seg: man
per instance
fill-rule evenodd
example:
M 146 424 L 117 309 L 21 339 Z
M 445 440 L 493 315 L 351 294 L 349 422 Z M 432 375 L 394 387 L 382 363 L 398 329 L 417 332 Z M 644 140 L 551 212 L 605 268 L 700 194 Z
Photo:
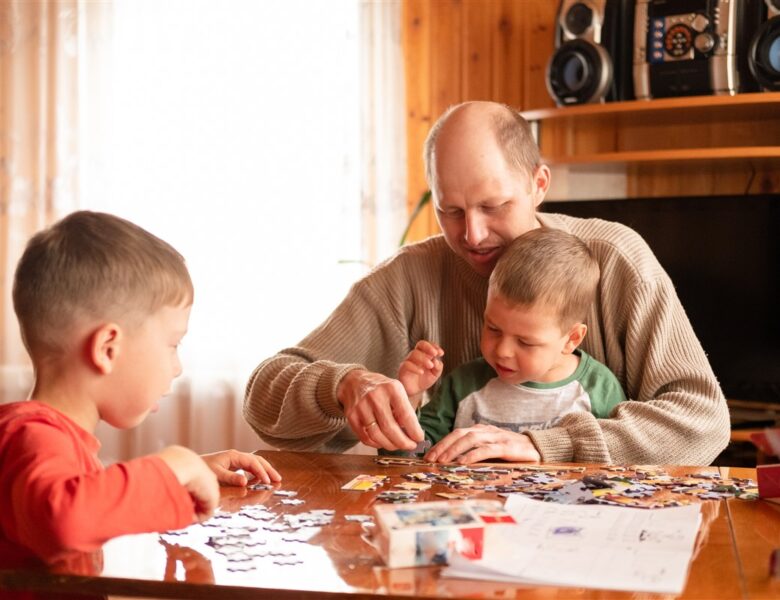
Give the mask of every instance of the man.
M 267 443 L 289 449 L 342 451 L 359 441 L 376 448 L 411 450 L 424 437 L 401 383 L 394 378 L 401 362 L 419 339 L 429 340 L 444 348 L 443 374 L 479 355 L 479 338 L 489 275 L 505 247 L 517 236 L 540 225 L 565 230 L 583 239 L 598 260 L 602 274 L 597 301 L 588 316 L 588 334 L 582 349 L 614 371 L 631 401 L 619 404 L 609 419 L 601 420 L 586 412 L 567 415 L 552 429 L 516 433 L 483 424 L 455 431 L 440 443 L 434 460 L 448 462 L 468 452 L 470 462 L 503 456 L 515 461 L 709 464 L 729 441 L 729 416 L 724 397 L 666 273 L 638 234 L 618 224 L 536 212 L 549 188 L 551 173 L 541 162 L 527 123 L 509 107 L 489 102 L 469 102 L 449 109 L 433 127 L 425 145 L 426 173 L 442 235 L 405 247 L 355 284 L 344 301 L 325 322 L 298 345 L 264 361 L 250 378 L 244 409 L 245 418 Z

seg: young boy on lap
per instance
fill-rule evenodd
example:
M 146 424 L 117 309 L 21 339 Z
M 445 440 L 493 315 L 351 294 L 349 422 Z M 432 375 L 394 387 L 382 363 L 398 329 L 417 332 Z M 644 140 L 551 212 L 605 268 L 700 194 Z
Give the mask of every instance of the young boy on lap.
M 219 482 L 245 486 L 247 478 L 233 470 L 242 469 L 264 483 L 281 480 L 279 475 L 264 458 L 231 450 L 201 457 L 181 446 L 170 446 L 157 453 L 103 468 L 97 456 L 100 445 L 93 432 L 101 419 L 117 428 L 131 428 L 141 423 L 170 389 L 171 381 L 182 372 L 176 348 L 186 332 L 193 298 L 193 286 L 182 256 L 171 246 L 132 223 L 108 214 L 83 211 L 72 214 L 31 238 L 15 272 L 13 299 L 22 337 L 34 366 L 35 382 L 29 401 L 0 405 L 0 565 L 6 568 L 55 561 L 67 551 L 92 552 L 113 536 L 181 528 L 211 515 L 219 500 Z
M 608 418 L 613 409 L 626 398 L 619 382 L 609 369 L 578 348 L 587 333 L 585 318 L 596 296 L 599 279 L 599 268 L 587 245 L 571 234 L 555 229 L 537 228 L 515 239 L 498 261 L 490 278 L 480 346 L 482 357 L 456 369 L 443 379 L 435 395 L 420 411 L 419 420 L 427 439 L 435 444 L 425 457 L 429 460 L 471 462 L 467 435 L 474 427 L 492 427 L 527 435 L 533 441 L 533 431 L 553 427 L 562 416 L 575 411 L 590 411 L 596 418 Z M 412 402 L 419 406 L 423 393 L 441 377 L 443 349 L 434 343 L 423 339 L 400 365 L 399 378 Z M 497 444 L 491 455 L 479 458 L 512 458 L 504 454 L 505 445 Z

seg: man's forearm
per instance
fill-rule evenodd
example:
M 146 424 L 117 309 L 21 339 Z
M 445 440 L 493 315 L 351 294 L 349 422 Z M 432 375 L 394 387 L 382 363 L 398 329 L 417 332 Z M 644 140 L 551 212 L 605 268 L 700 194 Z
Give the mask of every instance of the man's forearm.
M 354 369 L 355 365 L 338 365 L 325 361 L 307 362 L 303 357 L 290 354 L 279 354 L 260 365 L 252 375 L 248 384 L 244 404 L 244 418 L 263 440 L 276 447 L 300 450 L 313 450 L 319 448 L 339 432 L 346 423 L 341 405 L 336 398 L 338 383 L 344 373 Z

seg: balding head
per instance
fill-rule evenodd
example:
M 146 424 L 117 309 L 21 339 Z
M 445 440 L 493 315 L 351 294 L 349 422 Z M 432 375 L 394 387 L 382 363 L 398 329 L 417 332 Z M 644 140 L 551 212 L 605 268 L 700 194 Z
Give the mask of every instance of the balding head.
M 436 148 L 440 141 L 453 142 L 460 140 L 468 140 L 486 133 L 492 136 L 501 150 L 508 165 L 513 169 L 529 177 L 535 172 L 540 163 L 539 151 L 528 123 L 518 112 L 503 104 L 483 101 L 471 101 L 452 106 L 446 110 L 431 128 L 424 145 L 424 157 L 426 179 L 431 190 L 436 190 Z

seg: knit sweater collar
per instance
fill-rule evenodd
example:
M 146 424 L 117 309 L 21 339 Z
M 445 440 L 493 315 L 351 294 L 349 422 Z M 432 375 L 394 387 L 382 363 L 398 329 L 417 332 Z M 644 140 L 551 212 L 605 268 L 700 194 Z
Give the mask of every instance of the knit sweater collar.
M 544 227 L 555 229 L 562 230 L 568 233 L 572 233 L 567 223 L 556 214 L 550 213 L 537 212 L 537 221 Z
M 449 247 L 443 235 L 440 234 L 442 243 L 445 251 L 449 254 L 454 262 L 455 271 L 466 283 L 469 287 L 486 289 L 489 278 L 479 274 L 461 257 L 456 254 Z M 566 223 L 555 214 L 538 212 L 536 216 L 538 221 L 542 226 L 571 232 Z
M 442 235 L 442 241 L 445 247 L 445 251 L 454 265 L 454 271 L 457 275 L 469 288 L 486 290 L 489 279 L 489 277 L 485 277 L 479 274 L 470 266 L 466 260 L 456 254 L 447 244 Z

